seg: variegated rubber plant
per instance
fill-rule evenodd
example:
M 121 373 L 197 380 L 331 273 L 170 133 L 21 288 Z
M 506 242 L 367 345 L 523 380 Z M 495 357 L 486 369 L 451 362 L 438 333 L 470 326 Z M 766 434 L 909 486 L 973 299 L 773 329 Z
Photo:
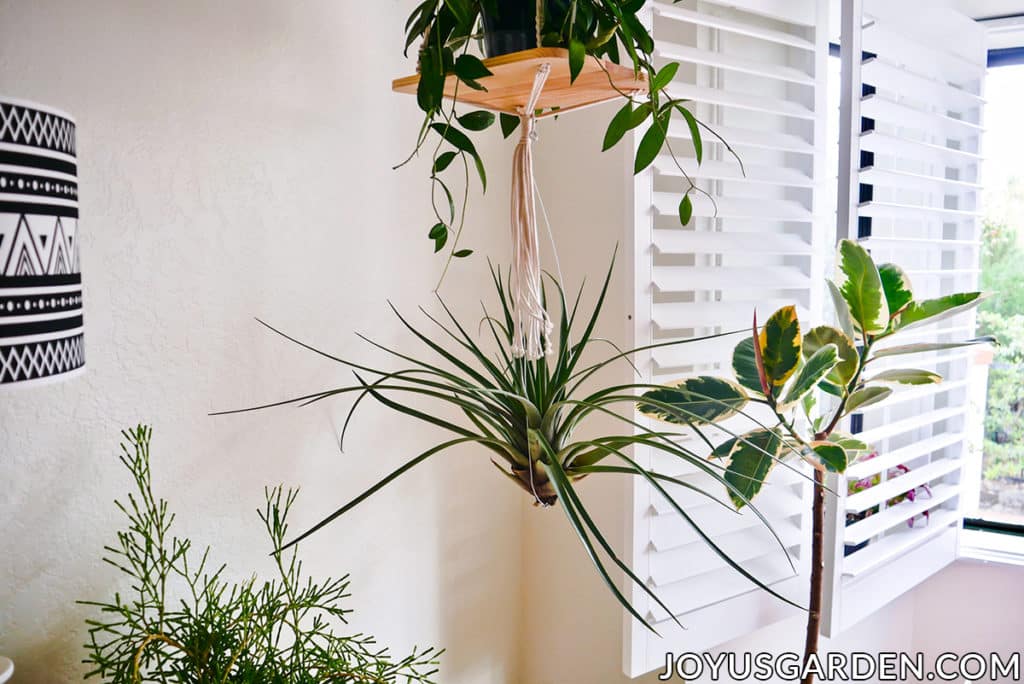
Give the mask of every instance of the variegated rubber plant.
M 551 354 L 533 361 L 512 356 L 512 311 L 506 279 L 491 269 L 501 309 L 496 318 L 484 310 L 479 326 L 491 343 L 486 350 L 438 297 L 447 321 L 422 312 L 436 327 L 432 333 L 420 330 L 395 311 L 402 324 L 429 353 L 429 357 L 396 350 L 359 335 L 365 341 L 401 361 L 406 367 L 393 370 L 377 368 L 343 359 L 282 334 L 285 338 L 352 370 L 355 380 L 352 384 L 241 411 L 249 411 L 291 404 L 307 405 L 342 394 L 356 397 L 342 431 L 342 439 L 355 410 L 366 396 L 403 415 L 442 429 L 449 437 L 416 456 L 285 546 L 294 544 L 327 525 L 411 469 L 458 445 L 471 445 L 540 507 L 560 506 L 593 565 L 612 594 L 632 616 L 651 628 L 620 590 L 608 569 L 609 561 L 671 615 L 671 611 L 615 552 L 576 489 L 583 477 L 640 477 L 649 484 L 731 568 L 786 602 L 790 602 L 734 561 L 687 513 L 670 491 L 674 486 L 692 490 L 726 507 L 730 504 L 692 484 L 648 469 L 632 458 L 628 450 L 636 444 L 691 464 L 723 486 L 736 505 L 747 505 L 770 530 L 767 519 L 749 502 L 754 489 L 747 481 L 737 480 L 723 464 L 711 461 L 676 442 L 680 432 L 648 429 L 616 408 L 632 408 L 641 392 L 665 389 L 639 382 L 592 388 L 595 373 L 615 363 L 626 363 L 634 352 L 686 343 L 677 340 L 625 351 L 594 334 L 612 272 L 609 267 L 592 311 L 585 316 L 580 309 L 582 286 L 570 307 L 557 281 L 558 339 Z M 646 404 L 676 416 L 709 416 L 717 409 L 725 380 L 709 379 L 699 396 L 693 390 L 684 398 L 678 389 L 667 391 L 670 404 L 653 395 Z M 608 416 L 620 423 L 622 430 L 583 438 L 578 433 L 594 416 Z M 592 360 L 609 343 L 615 353 Z M 744 404 L 748 399 L 737 388 L 735 394 Z M 453 408 L 462 419 L 445 417 Z
M 755 312 L 753 334 L 735 346 L 732 363 L 736 381 L 704 376 L 689 378 L 671 387 L 647 391 L 638 405 L 642 413 L 699 430 L 730 418 L 749 404 L 763 404 L 774 414 L 778 422 L 726 440 L 712 450 L 710 461 L 725 464 L 724 476 L 732 503 L 740 509 L 756 496 L 776 463 L 790 457 L 808 462 L 814 469 L 813 525 L 810 594 L 804 662 L 816 653 L 822 597 L 825 472 L 842 472 L 858 458 L 871 452 L 870 446 L 836 429 L 845 416 L 890 397 L 894 385 L 921 385 L 941 382 L 942 377 L 932 371 L 914 368 L 873 370 L 880 360 L 995 341 L 989 337 L 953 342 L 934 342 L 894 345 L 890 342 L 906 331 L 959 314 L 979 304 L 984 296 L 978 292 L 957 293 L 935 299 L 915 300 L 909 279 L 901 268 L 891 263 L 876 265 L 866 250 L 855 241 L 843 240 L 838 249 L 839 282 L 827 282 L 835 306 L 838 327 L 821 325 L 802 332 L 794 305 L 779 309 L 759 329 Z M 813 672 L 802 680 L 807 684 L 813 681 Z

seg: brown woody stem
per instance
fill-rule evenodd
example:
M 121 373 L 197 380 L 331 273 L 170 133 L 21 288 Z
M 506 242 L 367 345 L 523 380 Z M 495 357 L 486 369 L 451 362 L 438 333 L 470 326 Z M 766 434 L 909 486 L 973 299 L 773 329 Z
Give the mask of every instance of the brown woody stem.
M 817 655 L 821 616 L 824 567 L 824 544 L 825 498 L 824 471 L 816 469 L 814 475 L 815 479 L 812 515 L 812 531 L 810 593 L 803 662 L 805 671 L 811 657 Z M 814 684 L 814 673 L 807 673 L 802 680 L 802 684 Z

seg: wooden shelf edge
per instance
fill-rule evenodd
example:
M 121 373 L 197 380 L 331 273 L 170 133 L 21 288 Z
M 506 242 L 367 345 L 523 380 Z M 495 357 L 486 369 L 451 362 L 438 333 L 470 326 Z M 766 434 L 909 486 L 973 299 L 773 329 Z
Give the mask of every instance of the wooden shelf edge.
M 589 56 L 575 82 L 570 84 L 568 52 L 565 48 L 541 47 L 486 59 L 483 64 L 494 74 L 478 80 L 488 90 L 479 92 L 464 85 L 457 88 L 457 79 L 453 74 L 447 77 L 444 96 L 481 108 L 515 115 L 525 104 L 532 88 L 537 68 L 544 63 L 550 65 L 551 70 L 537 106 L 547 116 L 563 113 L 616 99 L 623 93 L 634 95 L 645 93 L 647 89 L 646 73 L 635 74 L 632 68 Z M 420 76 L 416 74 L 395 79 L 391 88 L 396 92 L 415 95 Z

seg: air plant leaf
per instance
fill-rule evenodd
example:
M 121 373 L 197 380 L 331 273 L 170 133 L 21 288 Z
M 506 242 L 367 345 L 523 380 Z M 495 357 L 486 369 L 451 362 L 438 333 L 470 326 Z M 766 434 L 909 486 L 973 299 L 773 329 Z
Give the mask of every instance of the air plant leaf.
M 896 331 L 905 330 L 945 319 L 967 311 L 981 303 L 988 296 L 978 292 L 963 292 L 949 295 L 935 299 L 912 302 L 900 313 L 895 326 Z
M 665 387 L 645 392 L 637 408 L 646 415 L 671 423 L 697 425 L 711 424 L 733 416 L 747 404 L 749 398 L 743 388 L 729 380 L 708 376 L 701 376 L 683 380 Z
M 872 358 L 876 359 L 900 355 L 928 352 L 941 351 L 983 344 L 993 344 L 997 342 L 993 336 L 984 336 L 958 342 L 919 343 L 886 347 L 873 352 Z
M 816 350 L 802 365 L 792 381 L 788 386 L 781 402 L 781 406 L 789 406 L 799 401 L 816 387 L 837 364 L 839 360 L 838 349 L 835 344 L 829 343 Z
M 887 387 L 869 386 L 858 389 L 849 395 L 845 408 L 845 413 L 849 414 L 866 407 L 880 402 L 889 397 L 893 392 L 892 388 Z
M 882 263 L 878 268 L 890 317 L 896 316 L 908 304 L 913 300 L 912 288 L 910 280 L 904 270 L 895 264 L 889 263 Z
M 778 456 L 782 449 L 783 441 L 776 432 L 769 430 L 756 430 L 743 435 L 743 440 L 730 440 L 727 456 L 729 460 L 725 475 L 726 480 L 744 495 L 747 500 L 753 499 L 760 490 L 775 462 L 774 456 Z M 730 490 L 729 495 L 736 508 L 741 509 L 746 503 Z
M 778 388 L 785 384 L 796 370 L 800 362 L 802 339 L 795 306 L 787 306 L 779 309 L 769 318 L 759 336 L 763 365 L 768 382 L 774 387 Z
M 803 337 L 802 352 L 806 360 L 827 344 L 835 345 L 838 353 L 838 364 L 825 376 L 835 385 L 844 387 L 851 381 L 858 371 L 860 364 L 860 358 L 852 339 L 842 331 L 830 326 L 818 326 L 808 331 Z
M 813 445 L 812 447 L 818 459 L 829 471 L 841 473 L 845 471 L 848 465 L 848 457 L 846 451 L 841 445 L 831 442 L 820 442 Z
M 858 330 L 867 334 L 879 334 L 885 331 L 889 324 L 889 311 L 878 269 L 868 252 L 857 242 L 848 239 L 841 241 L 839 248 L 839 270 L 843 277 L 839 285 L 840 291 L 849 308 L 854 323 Z
M 941 375 L 932 371 L 917 369 L 890 369 L 879 373 L 865 381 L 869 383 L 874 382 L 883 382 L 914 385 L 919 385 L 936 384 L 941 383 L 943 379 Z

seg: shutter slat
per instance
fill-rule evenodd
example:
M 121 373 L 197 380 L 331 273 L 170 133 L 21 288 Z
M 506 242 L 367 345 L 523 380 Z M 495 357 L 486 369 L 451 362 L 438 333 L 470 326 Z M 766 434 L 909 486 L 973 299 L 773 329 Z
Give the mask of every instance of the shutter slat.
M 770 130 L 759 131 L 750 129 L 715 125 L 714 130 L 733 147 L 739 149 L 746 148 L 763 149 L 798 153 L 809 155 L 814 153 L 814 147 L 804 139 L 796 135 Z M 670 137 L 688 140 L 692 138 L 689 126 L 683 121 L 674 117 L 670 123 L 668 133 Z M 717 144 L 717 137 L 706 133 L 702 135 L 703 145 Z
M 803 289 L 810 286 L 810 278 L 797 267 L 766 267 L 762 268 L 750 267 L 654 267 L 654 283 L 660 292 L 680 292 L 690 290 L 707 290 L 741 288 L 759 288 L 768 285 L 775 289 Z
M 780 115 L 807 120 L 813 120 L 815 115 L 813 111 L 796 102 L 777 98 L 747 94 L 742 92 L 732 92 L 677 82 L 672 84 L 666 89 L 670 97 L 697 101 L 709 104 Z
M 766 200 L 726 197 L 715 197 L 714 201 L 702 195 L 692 196 L 693 216 L 700 217 L 726 219 L 758 219 L 764 221 L 789 221 L 810 222 L 813 217 L 810 211 L 798 202 L 790 200 Z M 678 212 L 679 195 L 661 192 L 654 192 L 654 206 L 659 215 L 676 217 Z
M 946 82 L 935 80 L 926 75 L 918 74 L 877 57 L 865 59 L 862 65 L 862 79 L 864 83 L 871 84 L 884 83 L 887 88 L 913 97 L 917 100 L 950 102 L 967 109 L 978 107 L 984 103 L 983 99 L 978 95 Z
M 734 54 L 710 51 L 683 45 L 661 42 L 655 52 L 655 56 L 666 60 L 697 64 L 770 78 L 802 85 L 814 85 L 813 77 L 796 68 L 766 61 L 751 60 Z
M 965 438 L 961 435 L 945 433 L 922 440 L 902 448 L 890 451 L 883 455 L 861 461 L 849 467 L 845 473 L 846 479 L 852 481 L 860 480 L 921 457 L 963 442 Z
M 811 253 L 811 246 L 801 236 L 790 233 L 783 233 L 715 231 L 695 231 L 675 229 L 654 229 L 654 244 L 659 253 L 666 254 L 718 253 L 738 251 L 744 253 L 767 254 L 796 254 L 805 255 Z
M 799 36 L 753 23 L 707 13 L 694 11 L 664 2 L 655 2 L 651 4 L 656 15 L 670 20 L 684 22 L 699 26 L 727 31 L 735 34 L 747 36 L 774 43 L 813 52 L 815 46 L 813 42 Z
M 949 474 L 959 469 L 963 462 L 961 458 L 943 458 L 923 466 L 917 467 L 898 477 L 883 482 L 849 496 L 846 501 L 846 510 L 850 512 L 859 513 L 907 492 L 915 488 Z
M 654 323 L 660 330 L 681 330 L 685 329 L 717 326 L 730 330 L 749 325 L 755 308 L 767 314 L 792 303 L 791 300 L 781 299 L 763 300 L 750 299 L 739 301 L 726 301 L 654 304 L 652 317 Z M 806 320 L 808 314 L 806 309 L 798 309 L 801 318 Z
M 884 510 L 846 527 L 845 532 L 845 541 L 849 544 L 859 544 L 898 525 L 907 525 L 909 520 L 914 519 L 948 501 L 959 494 L 959 488 L 949 484 L 940 484 L 931 488 L 931 498 L 920 491 L 913 502 L 906 500 L 894 506 L 889 506 Z
M 883 439 L 924 427 L 943 421 L 957 418 L 963 416 L 963 409 L 959 407 L 932 410 L 907 419 L 887 423 L 857 435 L 858 438 L 871 443 L 877 442 Z
M 682 177 L 684 173 L 691 178 L 714 180 L 729 180 L 770 185 L 808 188 L 814 186 L 814 181 L 807 175 L 795 169 L 753 165 L 745 165 L 742 169 L 736 162 L 707 160 L 698 165 L 694 159 L 683 159 L 673 160 L 668 156 L 663 156 L 656 159 L 654 165 L 659 174 L 674 177 Z
M 944 221 L 963 220 L 972 220 L 980 216 L 980 212 L 965 210 L 923 205 L 902 204 L 872 201 L 860 204 L 859 216 L 867 217 L 897 219 L 921 219 L 923 214 L 933 214 L 941 217 Z
M 979 135 L 983 130 L 978 124 L 933 112 L 924 111 L 903 103 L 893 101 L 880 95 L 875 94 L 863 97 L 861 101 L 861 114 L 866 117 L 894 122 L 903 127 L 915 127 L 937 132 L 949 138 L 960 138 Z
M 935 163 L 954 165 L 980 161 L 982 157 L 978 153 L 968 150 L 955 148 L 897 135 L 871 131 L 860 136 L 860 145 L 861 149 L 879 154 L 893 154 Z
M 927 526 L 922 528 L 905 528 L 897 532 L 891 532 L 881 540 L 873 542 L 863 549 L 844 559 L 843 576 L 856 577 L 866 573 L 909 552 L 914 548 L 945 532 L 949 526 L 959 522 L 961 514 L 957 509 L 933 514 Z
M 911 389 L 896 389 L 893 394 L 884 402 L 859 409 L 858 412 L 866 414 L 879 411 L 884 411 L 902 402 L 916 401 L 923 398 L 936 396 L 940 394 L 957 391 L 965 388 L 968 383 L 965 381 L 944 382 L 933 385 L 918 387 Z M 910 364 L 900 363 L 900 367 L 904 367 Z
M 861 169 L 859 175 L 860 182 L 870 184 L 876 184 L 928 191 L 933 191 L 938 187 L 944 187 L 948 193 L 954 193 L 958 191 L 976 191 L 981 189 L 981 185 L 973 182 L 894 170 L 869 166 Z
M 708 535 L 717 538 L 721 535 L 751 528 L 763 527 L 763 523 L 750 511 L 744 510 L 738 513 L 716 506 L 700 509 L 693 517 Z M 689 525 L 677 516 L 657 515 L 651 519 L 651 542 L 655 550 L 663 551 L 679 547 L 702 539 Z M 766 492 L 756 502 L 757 508 L 769 519 L 781 519 L 800 515 L 803 511 L 803 501 L 798 495 L 781 490 Z

